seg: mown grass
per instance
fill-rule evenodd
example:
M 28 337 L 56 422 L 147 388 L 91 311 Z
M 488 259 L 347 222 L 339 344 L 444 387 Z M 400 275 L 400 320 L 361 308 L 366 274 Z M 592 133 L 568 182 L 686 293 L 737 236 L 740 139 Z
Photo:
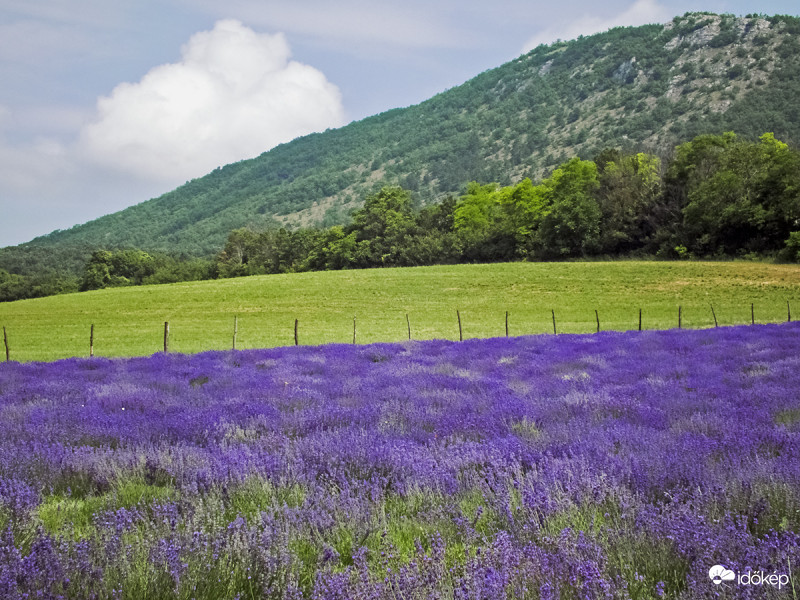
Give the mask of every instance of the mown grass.
M 163 349 L 163 321 L 170 321 L 170 351 L 187 352 L 231 348 L 234 315 L 238 316 L 237 348 L 269 347 L 293 344 L 294 321 L 298 318 L 300 344 L 348 343 L 353 341 L 353 320 L 356 316 L 356 343 L 406 340 L 408 313 L 414 339 L 458 339 L 457 308 L 461 314 L 464 338 L 505 336 L 505 311 L 509 311 L 509 335 L 553 333 L 551 310 L 555 310 L 558 333 L 587 333 L 596 330 L 595 309 L 599 312 L 601 329 L 626 330 L 638 328 L 638 310 L 642 308 L 644 329 L 667 329 L 678 326 L 678 305 L 682 306 L 682 326 L 688 328 L 713 327 L 712 302 L 720 325 L 750 323 L 750 304 L 754 303 L 756 323 L 786 321 L 788 300 L 800 319 L 800 267 L 746 262 L 620 262 L 532 263 L 444 266 L 288 274 L 105 290 L 0 304 L 0 324 L 7 328 L 12 361 L 50 360 L 89 354 L 89 325 L 95 324 L 95 354 L 105 356 L 148 355 Z

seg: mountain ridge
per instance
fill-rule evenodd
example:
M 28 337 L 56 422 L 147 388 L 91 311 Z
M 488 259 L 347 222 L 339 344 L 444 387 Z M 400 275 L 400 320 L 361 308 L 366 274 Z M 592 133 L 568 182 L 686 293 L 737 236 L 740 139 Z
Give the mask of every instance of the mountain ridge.
M 800 18 L 784 16 L 764 17 L 688 13 L 663 25 L 617 28 L 599 34 L 537 47 L 528 53 L 414 106 L 393 109 L 332 130 L 300 137 L 253 158 L 226 165 L 158 197 L 67 230 L 56 231 L 21 245 L 28 248 L 133 247 L 202 256 L 218 252 L 230 230 L 247 225 L 255 228 L 339 223 L 371 193 L 384 184 L 400 185 L 413 191 L 422 205 L 459 192 L 468 181 L 512 183 L 527 177 L 538 178 L 570 156 L 589 158 L 607 146 L 667 153 L 677 143 L 701 134 L 732 130 L 752 138 L 768 130 L 795 147 L 800 141 L 800 126 L 794 118 L 800 96 Z

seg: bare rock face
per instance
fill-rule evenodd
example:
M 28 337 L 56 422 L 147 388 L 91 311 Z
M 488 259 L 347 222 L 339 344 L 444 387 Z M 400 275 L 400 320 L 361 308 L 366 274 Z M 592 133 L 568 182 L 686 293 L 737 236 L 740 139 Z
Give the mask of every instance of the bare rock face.
M 686 36 L 686 41 L 688 41 L 691 46 L 703 46 L 707 44 L 720 33 L 719 17 L 716 21 L 697 30 Z
M 692 46 L 703 46 L 707 44 L 720 33 L 720 27 L 721 17 L 717 16 L 710 16 L 708 19 L 710 23 L 684 36 L 676 36 L 664 45 L 667 50 L 672 50 L 685 42 Z
M 679 46 L 683 41 L 683 36 L 677 36 L 669 40 L 665 45 L 665 50 L 672 50 Z
M 554 60 L 550 59 L 542 65 L 538 72 L 539 76 L 543 76 L 549 73 L 553 64 Z
M 635 66 L 636 58 L 632 57 L 629 61 L 625 61 L 621 63 L 612 76 L 612 79 L 620 83 L 632 83 L 638 73 Z
M 736 18 L 735 25 L 742 38 L 751 38 L 760 33 L 769 30 L 771 24 L 766 19 L 756 18 Z

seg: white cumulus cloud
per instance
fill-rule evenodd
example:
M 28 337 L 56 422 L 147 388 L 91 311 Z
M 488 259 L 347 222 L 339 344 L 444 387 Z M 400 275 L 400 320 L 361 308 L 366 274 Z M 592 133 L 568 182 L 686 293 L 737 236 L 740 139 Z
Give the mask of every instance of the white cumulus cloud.
M 152 180 L 175 183 L 203 175 L 215 167 L 257 155 L 279 144 L 308 133 L 342 125 L 345 117 L 340 92 L 319 70 L 292 60 L 289 46 L 283 34 L 258 34 L 235 19 L 218 21 L 212 30 L 196 33 L 183 47 L 180 62 L 153 67 L 138 83 L 121 83 L 108 96 L 98 99 L 96 118 L 82 129 L 79 141 L 80 150 L 93 162 Z
M 611 17 L 601 17 L 589 14 L 572 17 L 540 31 L 525 43 L 522 52 L 526 53 L 542 43 L 552 43 L 559 39 L 564 40 L 574 39 L 581 35 L 589 35 L 605 31 L 614 27 L 623 26 L 635 26 L 653 23 L 666 22 L 674 16 L 668 8 L 660 5 L 656 0 L 636 0 L 633 4 L 620 13 Z

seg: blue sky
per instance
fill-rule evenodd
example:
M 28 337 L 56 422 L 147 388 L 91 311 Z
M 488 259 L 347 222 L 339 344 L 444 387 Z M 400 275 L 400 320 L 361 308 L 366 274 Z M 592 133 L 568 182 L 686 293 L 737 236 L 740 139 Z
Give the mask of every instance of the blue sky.
M 164 193 L 223 164 L 255 156 L 277 144 L 312 131 L 323 130 L 387 110 L 416 103 L 515 57 L 538 44 L 589 34 L 616 26 L 668 21 L 676 15 L 699 10 L 733 13 L 798 14 L 797 0 L 755 1 L 612 0 L 602 3 L 583 0 L 539 1 L 408 0 L 404 2 L 293 0 L 0 0 L 0 201 L 0 246 L 20 243 L 58 228 L 64 229 Z

